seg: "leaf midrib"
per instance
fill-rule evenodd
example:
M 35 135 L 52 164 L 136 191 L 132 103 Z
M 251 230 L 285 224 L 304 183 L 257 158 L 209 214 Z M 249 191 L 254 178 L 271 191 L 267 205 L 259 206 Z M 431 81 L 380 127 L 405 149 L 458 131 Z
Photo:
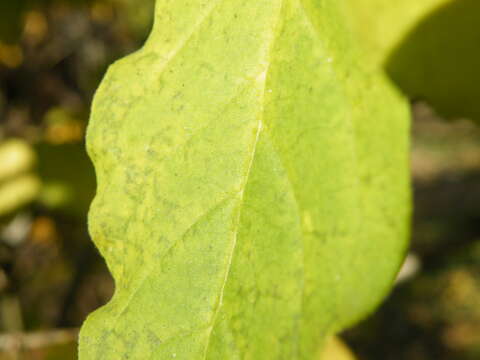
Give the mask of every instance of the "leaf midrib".
M 265 105 L 266 85 L 272 60 L 271 58 L 274 47 L 277 40 L 282 18 L 283 9 L 285 0 L 278 0 L 280 1 L 278 13 L 278 17 L 276 20 L 275 25 L 272 31 L 272 36 L 267 47 L 266 62 L 266 68 L 257 76 L 256 81 L 261 82 L 262 96 L 260 116 L 258 123 L 254 142 L 252 146 L 251 154 L 249 164 L 246 172 L 241 190 L 239 202 L 239 207 L 233 239 L 232 249 L 227 260 L 228 264 L 217 304 L 212 317 L 210 326 L 208 330 L 207 341 L 205 348 L 203 359 L 206 360 L 208 355 L 213 328 L 215 327 L 216 321 L 222 305 L 226 284 L 227 284 L 236 247 L 238 233 L 241 221 L 244 197 L 244 193 L 248 183 L 251 172 L 253 166 L 258 145 L 262 131 L 265 127 L 264 123 L 265 113 Z

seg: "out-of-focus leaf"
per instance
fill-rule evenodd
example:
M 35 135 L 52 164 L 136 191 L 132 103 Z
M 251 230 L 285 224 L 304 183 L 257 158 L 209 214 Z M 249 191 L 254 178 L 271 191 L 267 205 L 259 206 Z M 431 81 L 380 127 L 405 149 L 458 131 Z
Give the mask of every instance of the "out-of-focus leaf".
M 41 186 L 38 177 L 31 174 L 21 175 L 10 180 L 0 184 L 0 216 L 6 215 L 34 200 L 38 194 Z
M 0 144 L 0 216 L 6 215 L 34 200 L 38 194 L 40 187 L 40 182 L 37 176 L 30 174 L 36 162 L 36 155 L 30 145 L 24 141 L 19 139 L 11 139 Z
M 90 231 L 116 279 L 116 293 L 110 303 L 89 317 L 81 333 L 80 356 L 82 360 L 155 359 L 310 359 L 316 357 L 319 345 L 329 336 L 371 312 L 390 287 L 403 258 L 408 224 L 408 114 L 406 104 L 380 73 L 366 69 L 354 35 L 348 29 L 338 0 L 313 1 L 251 0 L 209 1 L 159 0 L 156 9 L 156 25 L 144 49 L 112 66 L 96 95 L 88 136 L 90 153 L 96 165 L 99 186 L 89 219 Z
M 376 65 L 383 65 L 395 47 L 402 42 L 407 34 L 425 18 L 438 9 L 441 5 L 453 1 L 451 0 L 407 0 L 394 2 L 387 0 L 354 0 L 349 2 L 347 9 L 351 17 L 354 30 L 365 49 L 365 56 L 369 57 Z
M 11 139 L 0 144 L 0 183 L 10 178 L 28 171 L 31 171 L 36 161 L 36 156 L 34 151 L 30 145 L 24 141 L 19 139 Z
M 413 98 L 422 98 L 432 104 L 439 113 L 448 117 L 465 117 L 480 121 L 480 104 L 478 96 L 478 85 L 480 81 L 480 49 L 479 45 L 480 37 L 480 2 L 476 0 L 457 0 L 449 2 L 431 13 L 413 28 L 402 40 L 390 55 L 387 65 L 387 71 L 396 83 Z
M 383 65 L 400 88 L 411 97 L 424 99 L 434 106 L 436 111 L 447 117 L 467 117 L 480 120 L 480 105 L 477 88 L 480 81 L 480 49 L 478 45 L 480 37 L 480 2 L 476 0 L 409 0 L 393 2 L 389 0 L 354 0 L 350 6 L 354 27 L 362 37 L 366 52 L 372 58 L 374 63 Z
M 353 354 L 343 341 L 336 336 L 330 338 L 326 341 L 325 348 L 321 354 L 318 360 L 356 360 Z
M 155 0 L 112 0 L 117 4 L 124 14 L 130 28 L 138 38 L 145 38 L 151 28 L 152 22 L 153 22 L 154 6 Z
M 42 181 L 42 188 L 39 199 L 41 203 L 48 207 L 56 209 L 61 209 L 74 215 L 81 216 L 85 216 L 90 203 L 94 195 L 95 189 L 95 177 L 92 165 L 86 154 L 83 144 L 69 144 L 57 145 L 41 144 L 36 147 L 38 158 L 38 167 L 39 175 Z

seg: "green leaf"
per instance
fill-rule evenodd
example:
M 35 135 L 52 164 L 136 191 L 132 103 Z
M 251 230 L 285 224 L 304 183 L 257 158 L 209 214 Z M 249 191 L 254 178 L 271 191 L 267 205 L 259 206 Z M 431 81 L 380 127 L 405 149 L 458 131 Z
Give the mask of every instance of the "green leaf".
M 129 28 L 137 38 L 144 40 L 147 36 L 151 27 L 153 19 L 154 0 L 115 0 L 116 5 L 124 16 Z
M 95 178 L 91 163 L 86 155 L 83 144 L 68 144 L 54 145 L 43 143 L 36 145 L 36 151 L 38 155 L 38 173 L 43 183 L 41 191 L 39 195 L 39 202 L 44 206 L 48 208 L 57 210 L 61 209 L 63 213 L 76 216 L 84 217 L 95 192 Z
M 374 62 L 385 66 L 389 75 L 404 92 L 413 98 L 426 100 L 441 114 L 448 117 L 468 117 L 480 121 L 480 108 L 477 88 L 480 81 L 480 72 L 477 67 L 480 62 L 480 51 L 478 45 L 480 34 L 480 3 L 476 0 L 407 0 L 393 3 L 389 0 L 354 0 L 350 9 L 355 25 L 367 50 Z
M 31 202 L 37 197 L 40 189 L 40 182 L 39 178 L 31 173 L 36 163 L 36 154 L 30 145 L 26 142 L 20 139 L 11 139 L 4 142 L 0 142 L 0 217 L 11 213 Z
M 406 0 L 393 3 L 388 0 L 352 0 L 347 10 L 352 22 L 358 38 L 366 50 L 366 56 L 369 56 L 377 64 L 383 65 L 392 52 L 403 40 L 413 28 L 442 5 L 453 0 Z
M 36 155 L 33 149 L 26 141 L 19 139 L 11 139 L 4 142 L 0 142 L 0 183 L 6 181 L 23 173 L 31 171 L 36 162 Z
M 337 337 L 331 337 L 325 342 L 325 347 L 320 355 L 319 360 L 355 360 L 354 356 L 350 350 L 342 340 Z
M 90 315 L 81 332 L 80 355 L 81 360 L 156 359 L 313 359 L 325 338 L 365 316 L 385 295 L 403 258 L 408 228 L 408 112 L 404 99 L 394 91 L 380 73 L 367 70 L 338 1 L 262 0 L 171 1 L 161 0 L 157 4 L 154 30 L 142 50 L 112 65 L 96 95 L 88 135 L 88 148 L 97 170 L 98 190 L 89 215 L 90 232 L 116 280 L 116 292 L 109 304 Z

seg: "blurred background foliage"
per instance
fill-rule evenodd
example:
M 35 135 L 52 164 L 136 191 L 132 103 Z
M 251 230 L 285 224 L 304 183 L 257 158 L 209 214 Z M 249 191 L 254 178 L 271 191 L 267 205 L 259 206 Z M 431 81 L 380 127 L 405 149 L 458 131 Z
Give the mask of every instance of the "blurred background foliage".
M 95 174 L 84 148 L 84 138 L 91 99 L 108 65 L 115 60 L 137 49 L 147 36 L 152 20 L 153 1 L 120 0 L 0 0 L 0 359 L 52 359 L 67 360 L 76 358 L 76 334 L 86 315 L 109 299 L 113 290 L 113 284 L 109 274 L 88 237 L 86 226 L 86 214 L 95 191 Z
M 0 0 L 0 359 L 68 360 L 76 358 L 76 333 L 87 314 L 109 300 L 114 286 L 102 260 L 89 240 L 86 227 L 86 212 L 96 189 L 94 171 L 84 149 L 84 138 L 91 99 L 109 63 L 139 48 L 150 30 L 153 0 Z M 415 208 L 411 250 L 394 291 L 378 312 L 342 336 L 361 360 L 480 360 L 480 128 L 468 119 L 444 120 L 425 103 L 416 101 L 411 105 L 414 116 L 412 166 Z M 350 355 L 336 339 L 329 348 L 343 353 L 347 359 Z M 406 46 L 398 49 L 400 55 L 419 48 Z

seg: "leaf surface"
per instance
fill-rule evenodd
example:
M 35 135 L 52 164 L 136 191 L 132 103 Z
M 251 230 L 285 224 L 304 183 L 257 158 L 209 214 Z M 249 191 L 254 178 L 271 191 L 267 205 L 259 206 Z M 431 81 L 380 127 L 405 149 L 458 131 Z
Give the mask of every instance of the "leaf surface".
M 339 1 L 281 0 L 214 0 L 210 1 L 158 0 L 154 28 L 146 45 L 138 52 L 112 65 L 96 95 L 88 135 L 88 148 L 97 170 L 98 190 L 89 215 L 90 232 L 116 280 L 116 292 L 111 302 L 91 315 L 82 328 L 80 344 L 81 360 L 156 359 L 313 359 L 326 336 L 338 331 L 370 312 L 388 290 L 403 257 L 408 225 L 408 112 L 403 98 L 393 91 L 381 74 L 366 69 Z

